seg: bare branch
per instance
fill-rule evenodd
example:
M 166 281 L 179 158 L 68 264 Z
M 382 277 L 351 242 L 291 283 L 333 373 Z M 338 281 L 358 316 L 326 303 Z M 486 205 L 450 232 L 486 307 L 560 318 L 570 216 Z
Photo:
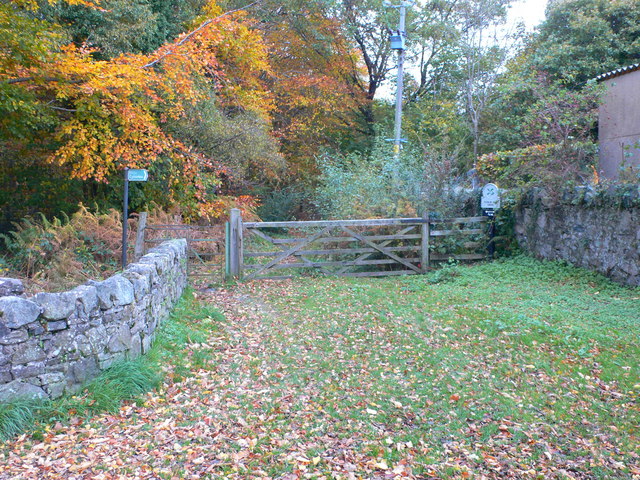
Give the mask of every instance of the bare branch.
M 173 46 L 176 48 L 181 46 L 191 39 L 196 34 L 204 29 L 212 23 L 226 16 L 251 8 L 261 2 L 263 0 L 256 0 L 256 1 L 239 8 L 225 12 L 218 16 L 207 20 L 198 27 L 189 33 Z M 143 66 L 142 68 L 150 68 L 158 64 L 165 58 L 176 53 L 174 50 L 170 50 L 165 53 L 155 60 Z
M 11 79 L 6 81 L 7 84 L 13 84 L 26 82 L 30 81 L 34 79 L 34 77 L 21 77 L 23 78 L 19 78 Z
M 72 113 L 77 111 L 77 109 L 70 109 L 56 106 L 48 105 L 48 108 L 52 108 L 50 109 L 66 112 L 70 112 Z
M 0 80 L 0 83 L 13 84 L 29 82 L 34 81 L 40 81 L 48 83 L 63 82 L 63 81 L 69 84 L 76 84 L 83 83 L 84 80 L 74 79 L 62 79 L 54 77 L 38 77 L 31 76 L 27 77 L 23 77 L 5 80 Z

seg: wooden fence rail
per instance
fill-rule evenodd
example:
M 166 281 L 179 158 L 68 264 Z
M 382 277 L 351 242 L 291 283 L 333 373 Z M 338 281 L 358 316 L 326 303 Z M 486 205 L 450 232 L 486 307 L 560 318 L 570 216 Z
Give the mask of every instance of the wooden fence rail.
M 190 277 L 222 277 L 222 268 L 225 255 L 224 246 L 225 242 L 221 225 L 207 225 L 163 224 L 146 225 L 142 233 L 142 243 L 146 246 L 154 246 L 170 239 L 183 238 L 187 240 L 187 272 Z
M 307 269 L 327 275 L 350 277 L 358 277 L 421 274 L 426 273 L 433 263 L 450 259 L 472 261 L 486 259 L 487 232 L 486 225 L 489 217 L 465 217 L 446 219 L 433 219 L 426 217 L 359 220 L 345 220 L 290 222 L 243 222 L 239 209 L 232 209 L 227 232 L 227 274 L 231 277 L 248 279 L 274 279 L 291 278 L 293 275 L 271 275 L 271 273 L 292 269 Z M 452 239 L 456 240 L 450 246 L 446 242 Z M 258 259 L 265 259 L 261 264 Z

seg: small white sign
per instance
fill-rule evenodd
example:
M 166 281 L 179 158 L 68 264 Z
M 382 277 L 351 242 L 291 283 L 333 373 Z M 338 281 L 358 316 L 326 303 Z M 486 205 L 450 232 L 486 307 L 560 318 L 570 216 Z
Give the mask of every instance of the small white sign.
M 494 184 L 491 183 L 484 186 L 482 190 L 481 205 L 481 209 L 499 209 L 501 204 L 499 191 L 498 187 Z

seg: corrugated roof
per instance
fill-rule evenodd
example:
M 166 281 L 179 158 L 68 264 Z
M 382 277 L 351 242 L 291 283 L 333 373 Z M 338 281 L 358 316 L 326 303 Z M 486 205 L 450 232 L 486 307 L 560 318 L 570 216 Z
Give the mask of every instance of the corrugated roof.
M 605 73 L 596 77 L 596 81 L 600 82 L 606 80 L 623 75 L 629 73 L 640 70 L 640 63 L 639 63 L 625 67 L 620 68 L 616 70 Z

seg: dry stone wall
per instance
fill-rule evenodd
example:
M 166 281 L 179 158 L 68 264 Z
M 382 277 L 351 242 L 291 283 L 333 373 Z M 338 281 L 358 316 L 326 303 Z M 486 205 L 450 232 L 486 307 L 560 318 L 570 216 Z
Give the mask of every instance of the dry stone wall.
M 559 199 L 555 199 L 542 190 L 535 190 L 528 193 L 515 211 L 515 232 L 519 245 L 525 250 L 540 258 L 554 260 L 563 260 L 575 265 L 599 272 L 617 282 L 633 286 L 640 285 L 640 187 L 611 189 L 598 191 L 588 187 L 581 187 L 564 193 Z
M 173 239 L 151 250 L 137 262 L 129 265 L 123 272 L 100 282 L 93 281 L 69 291 L 60 293 L 39 293 L 32 297 L 16 296 L 21 288 L 10 281 L 0 282 L 7 287 L 10 296 L 0 296 L 0 402 L 19 397 L 58 397 L 65 393 L 74 393 L 87 381 L 118 360 L 137 357 L 150 348 L 158 325 L 165 320 L 186 286 L 186 241 Z

